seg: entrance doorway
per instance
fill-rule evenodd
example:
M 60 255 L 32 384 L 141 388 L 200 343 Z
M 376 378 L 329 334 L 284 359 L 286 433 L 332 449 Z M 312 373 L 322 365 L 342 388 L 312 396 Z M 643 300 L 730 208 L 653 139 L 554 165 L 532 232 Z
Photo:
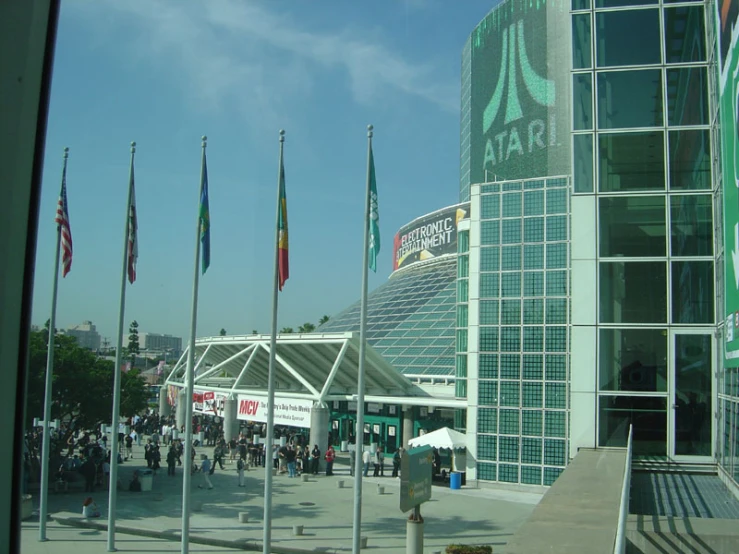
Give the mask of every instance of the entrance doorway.
M 712 460 L 713 448 L 713 434 L 714 393 L 713 389 L 714 361 L 713 335 L 704 332 L 675 331 L 672 335 L 673 372 L 671 381 L 670 402 L 671 410 L 668 410 L 671 457 L 676 461 L 687 462 L 704 462 Z

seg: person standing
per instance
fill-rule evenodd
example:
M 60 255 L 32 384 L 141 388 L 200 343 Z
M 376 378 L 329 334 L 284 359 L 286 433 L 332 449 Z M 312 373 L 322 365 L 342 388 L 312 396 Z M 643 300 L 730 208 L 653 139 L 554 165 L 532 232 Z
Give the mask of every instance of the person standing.
M 333 475 L 332 468 L 333 470 L 333 465 L 335 458 L 335 452 L 333 446 L 329 445 L 325 455 L 326 465 L 326 476 L 330 476 Z
M 363 469 L 363 476 L 366 477 L 368 476 L 369 466 L 371 458 L 371 456 L 369 450 L 365 450 L 363 449 L 362 457 Z
M 356 447 L 355 449 L 351 449 L 349 452 L 350 465 L 349 469 L 350 473 L 350 476 L 354 476 L 355 471 L 356 453 Z
M 384 454 L 382 450 L 382 447 L 378 446 L 374 455 L 374 470 L 373 477 L 384 476 Z
M 296 452 L 293 446 L 289 445 L 285 454 L 285 459 L 287 464 L 288 474 L 289 478 L 297 477 L 296 466 Z
M 394 454 L 392 464 L 393 462 L 393 470 L 392 477 L 399 477 L 399 474 L 401 463 L 402 452 L 403 448 L 399 447 Z
M 171 444 L 168 451 L 166 458 L 166 462 L 168 467 L 168 476 L 175 476 L 175 470 L 177 459 L 177 454 L 175 445 Z
M 238 484 L 239 487 L 245 487 L 244 476 L 244 472 L 245 464 L 244 460 L 239 457 L 237 461 Z
M 311 453 L 311 471 L 314 475 L 318 475 L 319 464 L 321 452 L 316 443 Z

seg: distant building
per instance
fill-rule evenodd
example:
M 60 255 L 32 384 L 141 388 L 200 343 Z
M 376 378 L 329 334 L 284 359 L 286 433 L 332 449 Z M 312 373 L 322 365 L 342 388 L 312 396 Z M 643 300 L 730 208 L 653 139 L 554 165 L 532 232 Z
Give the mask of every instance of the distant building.
M 182 338 L 166 334 L 152 333 L 139 333 L 140 345 L 141 351 L 156 352 L 169 352 L 174 356 L 179 356 L 182 351 Z
M 65 329 L 60 332 L 66 335 L 76 337 L 79 346 L 85 348 L 96 351 L 100 348 L 101 338 L 96 329 L 96 326 L 90 321 L 83 321 L 82 323 L 76 326 Z

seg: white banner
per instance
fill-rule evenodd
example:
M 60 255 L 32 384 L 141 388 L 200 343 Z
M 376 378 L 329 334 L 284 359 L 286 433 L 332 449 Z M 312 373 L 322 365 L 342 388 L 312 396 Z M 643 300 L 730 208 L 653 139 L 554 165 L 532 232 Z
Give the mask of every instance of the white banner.
M 214 416 L 223 417 L 224 407 L 227 396 L 226 394 L 216 393 L 209 391 L 195 390 L 193 394 L 193 412 L 198 413 L 205 414 Z
M 310 428 L 313 400 L 275 398 L 274 421 L 275 425 L 284 425 L 303 428 Z M 258 395 L 239 395 L 237 416 L 239 420 L 262 422 L 267 422 L 267 397 Z

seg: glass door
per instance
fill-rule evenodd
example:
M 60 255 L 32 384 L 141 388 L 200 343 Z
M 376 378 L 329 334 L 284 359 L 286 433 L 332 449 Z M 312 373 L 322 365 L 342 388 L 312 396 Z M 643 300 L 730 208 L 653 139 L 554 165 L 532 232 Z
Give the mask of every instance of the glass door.
M 711 333 L 699 332 L 675 332 L 672 337 L 674 370 L 672 381 L 672 413 L 670 422 L 672 443 L 672 456 L 676 461 L 697 462 L 712 460 L 713 449 L 712 444 L 713 432 L 712 428 L 714 408 L 713 403 L 713 376 L 714 372 L 713 337 Z

